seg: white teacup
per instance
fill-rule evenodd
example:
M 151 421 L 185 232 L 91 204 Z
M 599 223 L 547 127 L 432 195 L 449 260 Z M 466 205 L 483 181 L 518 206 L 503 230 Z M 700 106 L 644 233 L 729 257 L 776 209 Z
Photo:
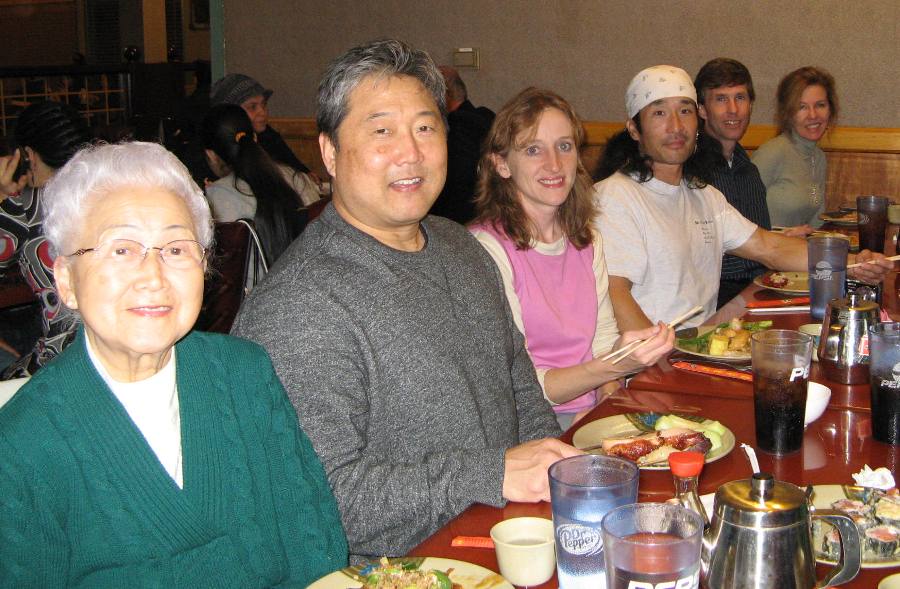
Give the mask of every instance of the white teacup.
M 504 520 L 493 526 L 490 532 L 494 544 L 501 575 L 509 582 L 517 586 L 531 586 L 543 584 L 552 577 L 556 566 L 554 528 L 551 520 L 537 517 L 521 517 Z
M 900 572 L 886 577 L 879 582 L 878 589 L 900 589 Z
M 819 345 L 823 325 L 821 324 L 804 324 L 797 329 L 802 333 L 807 334 L 813 337 L 812 360 L 814 361 L 818 361 L 817 349 Z

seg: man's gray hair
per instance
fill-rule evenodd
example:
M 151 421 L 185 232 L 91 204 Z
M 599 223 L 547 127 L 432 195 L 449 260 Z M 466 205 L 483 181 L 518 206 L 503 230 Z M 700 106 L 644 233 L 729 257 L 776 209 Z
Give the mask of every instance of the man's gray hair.
M 334 145 L 338 148 L 337 131 L 347 113 L 350 94 L 365 77 L 372 76 L 383 78 L 404 75 L 418 79 L 434 99 L 442 116 L 446 117 L 445 81 L 431 58 L 425 51 L 414 49 L 405 43 L 395 39 L 380 39 L 351 49 L 331 63 L 326 70 L 318 87 L 317 122 L 319 132 L 327 135 Z
M 209 206 L 202 192 L 178 158 L 158 144 L 143 142 L 127 142 L 118 144 L 101 144 L 84 148 L 75 154 L 48 182 L 41 197 L 45 214 L 43 231 L 56 255 L 66 255 L 81 247 L 93 247 L 97 244 L 74 243 L 83 226 L 85 214 L 91 210 L 89 201 L 102 197 L 113 191 L 130 186 L 155 187 L 169 191 L 184 201 L 191 215 L 197 240 L 205 247 L 210 247 L 213 239 L 213 225 Z

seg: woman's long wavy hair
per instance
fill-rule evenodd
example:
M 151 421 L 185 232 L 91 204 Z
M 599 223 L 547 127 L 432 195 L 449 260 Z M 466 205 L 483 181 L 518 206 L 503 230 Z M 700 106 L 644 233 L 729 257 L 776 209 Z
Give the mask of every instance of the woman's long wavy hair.
M 236 180 L 240 179 L 248 184 L 257 203 L 255 215 L 253 220 L 261 241 L 267 262 L 272 264 L 290 244 L 295 236 L 295 227 L 299 209 L 302 205 L 301 198 L 285 179 L 277 165 L 256 141 L 251 121 L 241 106 L 223 104 L 212 107 L 204 119 L 201 130 L 204 147 L 211 150 L 223 160 L 233 172 Z
M 551 91 L 530 87 L 522 91 L 508 102 L 497 115 L 485 141 L 479 165 L 478 191 L 475 199 L 476 215 L 475 223 L 489 223 L 506 234 L 516 245 L 517 249 L 529 249 L 536 234 L 536 228 L 523 209 L 519 196 L 519 191 L 512 178 L 504 178 L 497 172 L 495 158 L 506 158 L 512 150 L 521 148 L 536 135 L 541 116 L 547 109 L 556 108 L 569 119 L 573 130 L 573 138 L 579 152 L 586 138 L 581 119 L 566 100 Z M 561 229 L 571 243 L 579 250 L 592 244 L 592 224 L 595 214 L 591 180 L 579 156 L 574 183 L 566 201 L 560 206 L 557 213 Z
M 825 89 L 830 111 L 828 125 L 829 129 L 833 126 L 838 117 L 840 109 L 834 77 L 824 69 L 812 66 L 806 66 L 793 71 L 786 75 L 779 83 L 776 94 L 777 104 L 775 119 L 779 133 L 786 133 L 792 130 L 794 126 L 793 119 L 800 107 L 800 101 L 803 91 L 810 86 L 819 85 Z

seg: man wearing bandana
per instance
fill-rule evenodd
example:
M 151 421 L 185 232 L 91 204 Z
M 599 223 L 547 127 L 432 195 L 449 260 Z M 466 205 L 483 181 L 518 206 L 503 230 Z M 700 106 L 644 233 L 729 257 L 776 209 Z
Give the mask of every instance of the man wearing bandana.
M 609 276 L 609 291 L 620 330 L 640 329 L 661 321 L 670 321 L 698 304 L 704 309 L 684 325 L 701 325 L 715 311 L 723 254 L 729 252 L 779 270 L 806 271 L 807 251 L 805 240 L 770 232 L 745 219 L 718 190 L 706 183 L 696 152 L 698 131 L 697 96 L 692 79 L 681 68 L 665 65 L 648 68 L 635 75 L 626 91 L 626 128 L 609 140 L 600 161 L 595 189 L 599 212 L 596 225 L 604 240 Z M 874 260 L 849 272 L 867 283 L 881 281 L 893 265 L 879 254 L 864 251 L 847 262 Z

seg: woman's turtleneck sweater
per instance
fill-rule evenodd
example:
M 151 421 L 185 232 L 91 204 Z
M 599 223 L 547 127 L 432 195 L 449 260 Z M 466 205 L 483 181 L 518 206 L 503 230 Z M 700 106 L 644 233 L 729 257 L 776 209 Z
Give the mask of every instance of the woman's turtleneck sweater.
M 772 225 L 787 227 L 808 224 L 818 228 L 822 223 L 818 216 L 825 210 L 826 195 L 827 161 L 825 154 L 814 142 L 799 136 L 794 130 L 780 135 L 761 145 L 752 156 L 752 161 L 758 168 L 762 179 L 767 189 L 767 202 Z

